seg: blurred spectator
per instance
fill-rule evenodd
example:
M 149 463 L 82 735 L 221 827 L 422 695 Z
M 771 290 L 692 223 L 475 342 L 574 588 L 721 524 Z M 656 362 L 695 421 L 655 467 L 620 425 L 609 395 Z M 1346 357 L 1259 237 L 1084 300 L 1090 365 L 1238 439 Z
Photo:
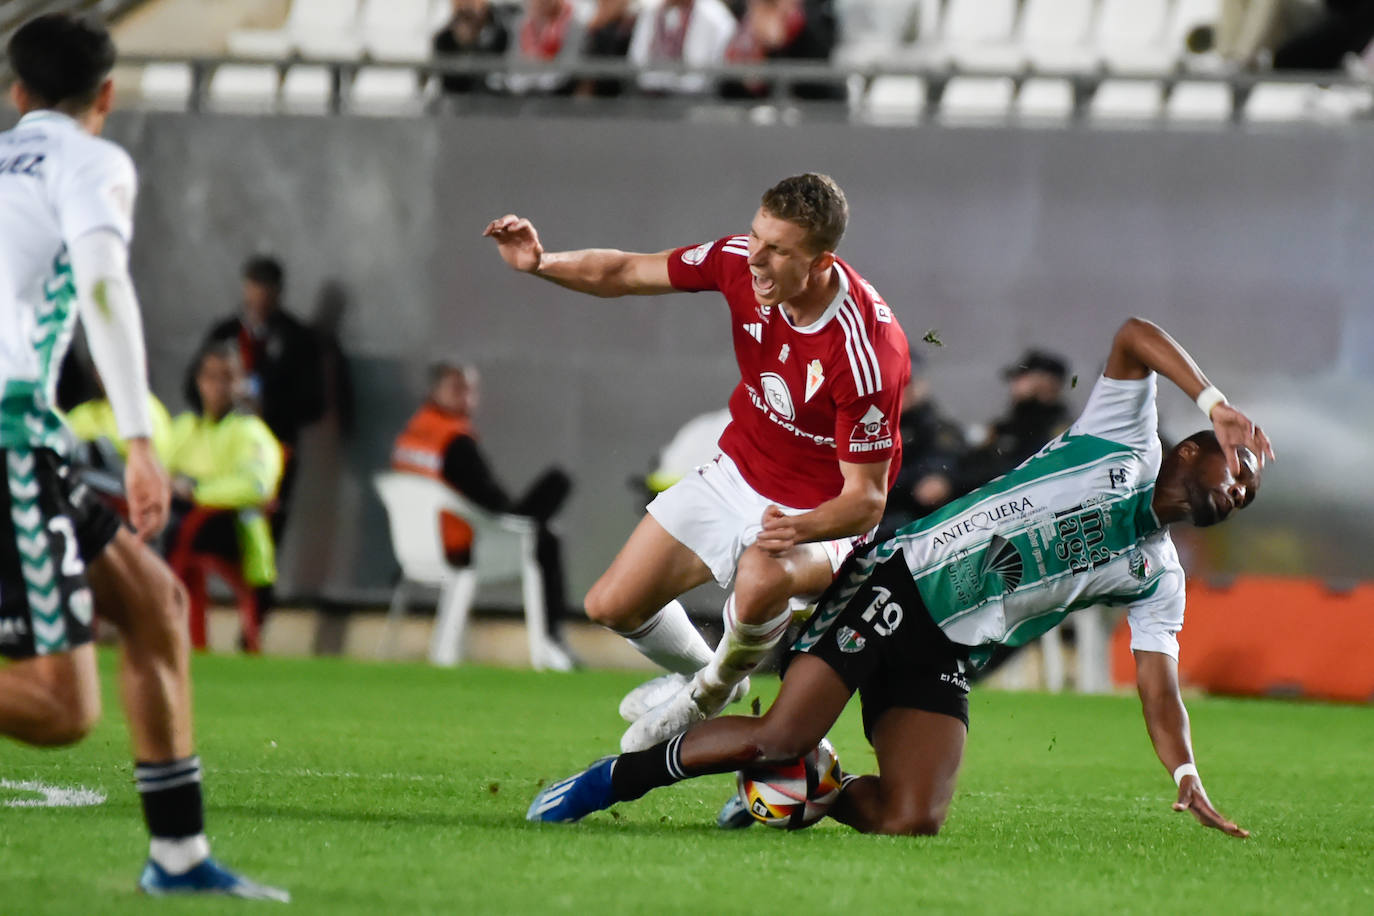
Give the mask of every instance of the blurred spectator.
M 637 18 L 635 6 L 632 0 L 599 0 L 588 24 L 584 49 L 584 57 L 592 59 L 626 59 Z M 578 94 L 603 97 L 614 97 L 624 93 L 624 80 L 608 78 L 584 80 L 578 87 Z
M 528 0 L 525 15 L 519 25 L 515 58 L 522 63 L 576 62 L 581 56 L 586 26 L 585 15 L 569 0 Z M 513 93 L 571 94 L 575 86 L 574 78 L 562 73 L 526 74 L 511 73 L 506 76 L 506 86 Z
M 935 510 L 955 496 L 955 482 L 967 446 L 960 427 L 944 416 L 930 396 L 930 382 L 923 372 L 920 357 L 913 356 L 911 378 L 904 392 L 899 427 L 902 440 L 902 463 L 892 490 L 888 497 L 886 511 L 877 533 L 880 539 Z
M 101 396 L 74 406 L 65 415 L 67 425 L 76 438 L 87 443 L 107 442 L 121 461 L 127 456 L 127 442 L 119 436 L 112 407 L 101 390 Z M 148 399 L 150 416 L 152 425 L 151 438 L 155 453 L 165 466 L 169 457 L 171 422 L 170 413 L 157 397 L 149 393 Z
M 1270 58 L 1277 47 L 1289 36 L 1312 24 L 1320 14 L 1321 0 L 1222 0 L 1219 19 L 1215 29 L 1215 49 L 1223 59 L 1252 69 Z
M 954 479 L 954 496 L 961 495 L 1013 469 L 1068 427 L 1071 417 L 1063 399 L 1069 365 L 1057 355 L 1034 349 L 1026 352 L 1021 359 L 1004 370 L 1011 403 L 1007 413 L 994 421 L 985 440 L 965 456 Z
M 505 54 L 509 46 L 509 31 L 488 0 L 452 0 L 452 15 L 448 23 L 436 33 L 432 41 L 432 52 L 437 59 L 454 58 L 471 55 L 492 56 Z M 495 91 L 500 79 L 480 74 L 468 75 L 455 75 L 442 76 L 441 83 L 444 94 L 455 94 Z
M 657 93 L 700 94 L 712 88 L 713 79 L 698 73 L 679 74 L 653 71 L 653 66 L 684 64 L 691 68 L 717 67 L 724 62 L 725 52 L 737 29 L 737 21 L 721 0 L 658 0 L 647 4 L 637 20 L 630 44 L 629 59 L 642 70 L 638 83 L 645 92 Z
M 178 415 L 172 425 L 166 467 L 173 480 L 173 520 L 168 540 L 169 550 L 175 550 L 181 536 L 193 536 L 192 549 L 239 562 L 244 581 L 255 589 L 258 624 L 273 605 L 272 587 L 276 580 L 275 543 L 267 515 L 282 481 L 283 451 L 265 422 L 248 411 L 237 409 L 246 383 L 237 349 L 232 342 L 205 346 L 193 363 L 193 410 Z M 197 509 L 214 510 L 193 533 L 182 527 L 191 511 Z
M 575 664 L 563 641 L 562 626 L 567 613 L 561 543 L 550 527 L 550 520 L 564 504 L 572 484 L 563 470 L 551 467 L 538 477 L 520 499 L 514 499 L 500 486 L 478 443 L 472 419 L 479 401 L 479 376 L 474 367 L 441 361 L 430 369 L 430 390 L 426 401 L 413 416 L 395 442 L 392 455 L 392 469 L 440 479 L 474 503 L 490 511 L 531 517 L 538 525 L 536 557 L 543 575 L 547 621 L 553 656 L 543 662 L 556 670 L 566 670 Z M 465 521 L 444 512 L 439 522 L 448 560 L 457 567 L 470 561 L 473 533 Z
M 1273 65 L 1276 70 L 1315 71 L 1341 69 L 1347 55 L 1361 55 L 1374 39 L 1374 0 L 1326 0 L 1326 9 L 1316 20 L 1287 39 L 1274 52 Z
M 743 19 L 726 51 L 725 63 L 744 64 L 766 61 L 829 60 L 837 39 L 836 20 L 831 0 L 749 0 Z M 791 93 L 794 98 L 812 100 L 843 100 L 848 96 L 844 84 L 833 82 L 793 83 Z M 773 91 L 770 83 L 763 81 L 730 81 L 722 85 L 722 95 L 727 98 L 767 97 Z
M 287 450 L 287 462 L 278 497 L 278 511 L 274 518 L 274 533 L 279 540 L 289 506 L 296 470 L 292 455 L 301 429 L 320 418 L 325 406 L 319 347 L 313 333 L 280 305 L 285 271 L 274 257 L 258 255 L 248 258 L 242 270 L 242 311 L 214 325 L 201 347 L 226 342 L 235 345 L 246 380 L 246 401 L 257 410 L 275 437 Z M 189 369 L 185 393 L 188 403 L 196 403 L 198 362 Z

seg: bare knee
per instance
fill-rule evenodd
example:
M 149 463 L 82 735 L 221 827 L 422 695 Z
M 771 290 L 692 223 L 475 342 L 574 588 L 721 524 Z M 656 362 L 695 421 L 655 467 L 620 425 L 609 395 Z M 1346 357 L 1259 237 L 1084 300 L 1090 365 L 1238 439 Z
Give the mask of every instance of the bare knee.
M 944 819 L 944 813 L 924 808 L 888 812 L 872 832 L 888 835 L 917 836 L 934 836 L 938 834 Z
M 594 584 L 585 597 L 584 608 L 589 620 L 611 629 L 620 630 L 632 624 L 624 602 L 616 592 L 616 588 L 603 577 Z
M 786 564 L 756 547 L 750 547 L 741 556 L 737 569 L 735 588 L 735 612 L 741 620 L 747 623 L 761 623 L 779 614 L 793 593 L 792 577 Z
M 58 747 L 77 743 L 86 737 L 94 728 L 101 716 L 101 704 L 98 692 L 73 687 L 54 692 L 49 714 L 45 718 L 42 729 L 31 737 L 31 743 L 43 746 Z

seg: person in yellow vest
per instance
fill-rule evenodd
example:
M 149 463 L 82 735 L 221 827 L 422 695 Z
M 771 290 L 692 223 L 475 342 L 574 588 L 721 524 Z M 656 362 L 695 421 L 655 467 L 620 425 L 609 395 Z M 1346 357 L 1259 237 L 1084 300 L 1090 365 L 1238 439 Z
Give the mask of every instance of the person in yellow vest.
M 261 418 L 236 409 L 236 401 L 243 388 L 243 375 L 236 351 L 227 345 L 212 345 L 202 350 L 196 361 L 193 410 L 178 415 L 172 423 L 166 469 L 173 477 L 173 492 L 183 512 L 193 506 L 230 510 L 207 521 L 195 535 L 194 549 L 240 560 L 244 580 L 257 590 L 259 623 L 272 604 L 272 588 L 277 576 L 274 541 L 265 511 L 275 498 L 282 476 L 284 457 L 281 445 Z
M 103 396 L 78 404 L 66 413 L 65 419 L 68 427 L 80 441 L 93 443 L 103 439 L 109 442 L 121 459 L 127 457 L 127 443 L 118 433 L 113 409 L 108 400 Z M 161 401 L 149 392 L 148 399 L 149 415 L 151 422 L 151 438 L 154 451 L 160 460 L 165 464 L 169 456 L 171 421 L 169 413 Z
M 431 366 L 429 395 L 394 443 L 391 466 L 394 470 L 420 474 L 443 481 L 477 505 L 494 512 L 507 513 L 533 518 L 539 527 L 535 554 L 543 575 L 547 624 L 551 641 L 546 666 L 559 671 L 575 667 L 576 661 L 563 642 L 562 623 L 567 613 L 561 543 L 550 527 L 550 519 L 561 508 L 571 489 L 571 480 L 563 470 L 551 467 L 538 477 L 519 500 L 512 498 L 498 481 L 478 444 L 471 418 L 478 404 L 480 378 L 475 367 L 441 361 Z M 464 521 L 448 513 L 441 513 L 440 521 L 446 556 L 455 567 L 469 563 L 473 532 Z

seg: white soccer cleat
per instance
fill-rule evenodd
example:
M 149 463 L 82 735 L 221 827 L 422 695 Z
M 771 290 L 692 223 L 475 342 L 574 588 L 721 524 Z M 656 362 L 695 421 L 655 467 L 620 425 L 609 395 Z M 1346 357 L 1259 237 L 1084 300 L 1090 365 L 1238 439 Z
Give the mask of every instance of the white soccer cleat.
M 651 709 L 626 730 L 621 740 L 622 753 L 645 750 L 684 732 L 694 725 L 716 715 L 728 705 L 744 697 L 749 689 L 750 683 L 747 676 L 722 698 L 713 698 L 710 692 L 703 690 L 695 677 L 667 700 Z
M 627 723 L 634 723 L 644 716 L 647 712 L 672 697 L 690 682 L 692 676 L 678 673 L 669 673 L 644 682 L 626 694 L 619 706 L 619 714 Z

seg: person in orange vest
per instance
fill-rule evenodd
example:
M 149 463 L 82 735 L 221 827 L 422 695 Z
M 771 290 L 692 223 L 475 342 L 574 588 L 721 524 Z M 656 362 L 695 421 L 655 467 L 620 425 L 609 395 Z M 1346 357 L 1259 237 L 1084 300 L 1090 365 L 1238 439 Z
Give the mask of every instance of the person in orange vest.
M 394 442 L 391 465 L 393 470 L 420 474 L 443 481 L 474 503 L 490 511 L 530 517 L 538 524 L 536 556 L 542 570 L 551 658 L 545 659 L 546 666 L 558 670 L 569 670 L 577 664 L 563 640 L 562 624 L 567 612 L 561 542 L 549 525 L 571 491 L 571 479 L 558 467 L 546 469 L 519 499 L 512 498 L 497 480 L 478 442 L 472 419 L 479 400 L 480 377 L 475 367 L 444 361 L 431 366 L 429 395 Z M 441 532 L 447 557 L 454 566 L 464 566 L 470 561 L 473 533 L 465 521 L 448 513 L 440 513 Z

